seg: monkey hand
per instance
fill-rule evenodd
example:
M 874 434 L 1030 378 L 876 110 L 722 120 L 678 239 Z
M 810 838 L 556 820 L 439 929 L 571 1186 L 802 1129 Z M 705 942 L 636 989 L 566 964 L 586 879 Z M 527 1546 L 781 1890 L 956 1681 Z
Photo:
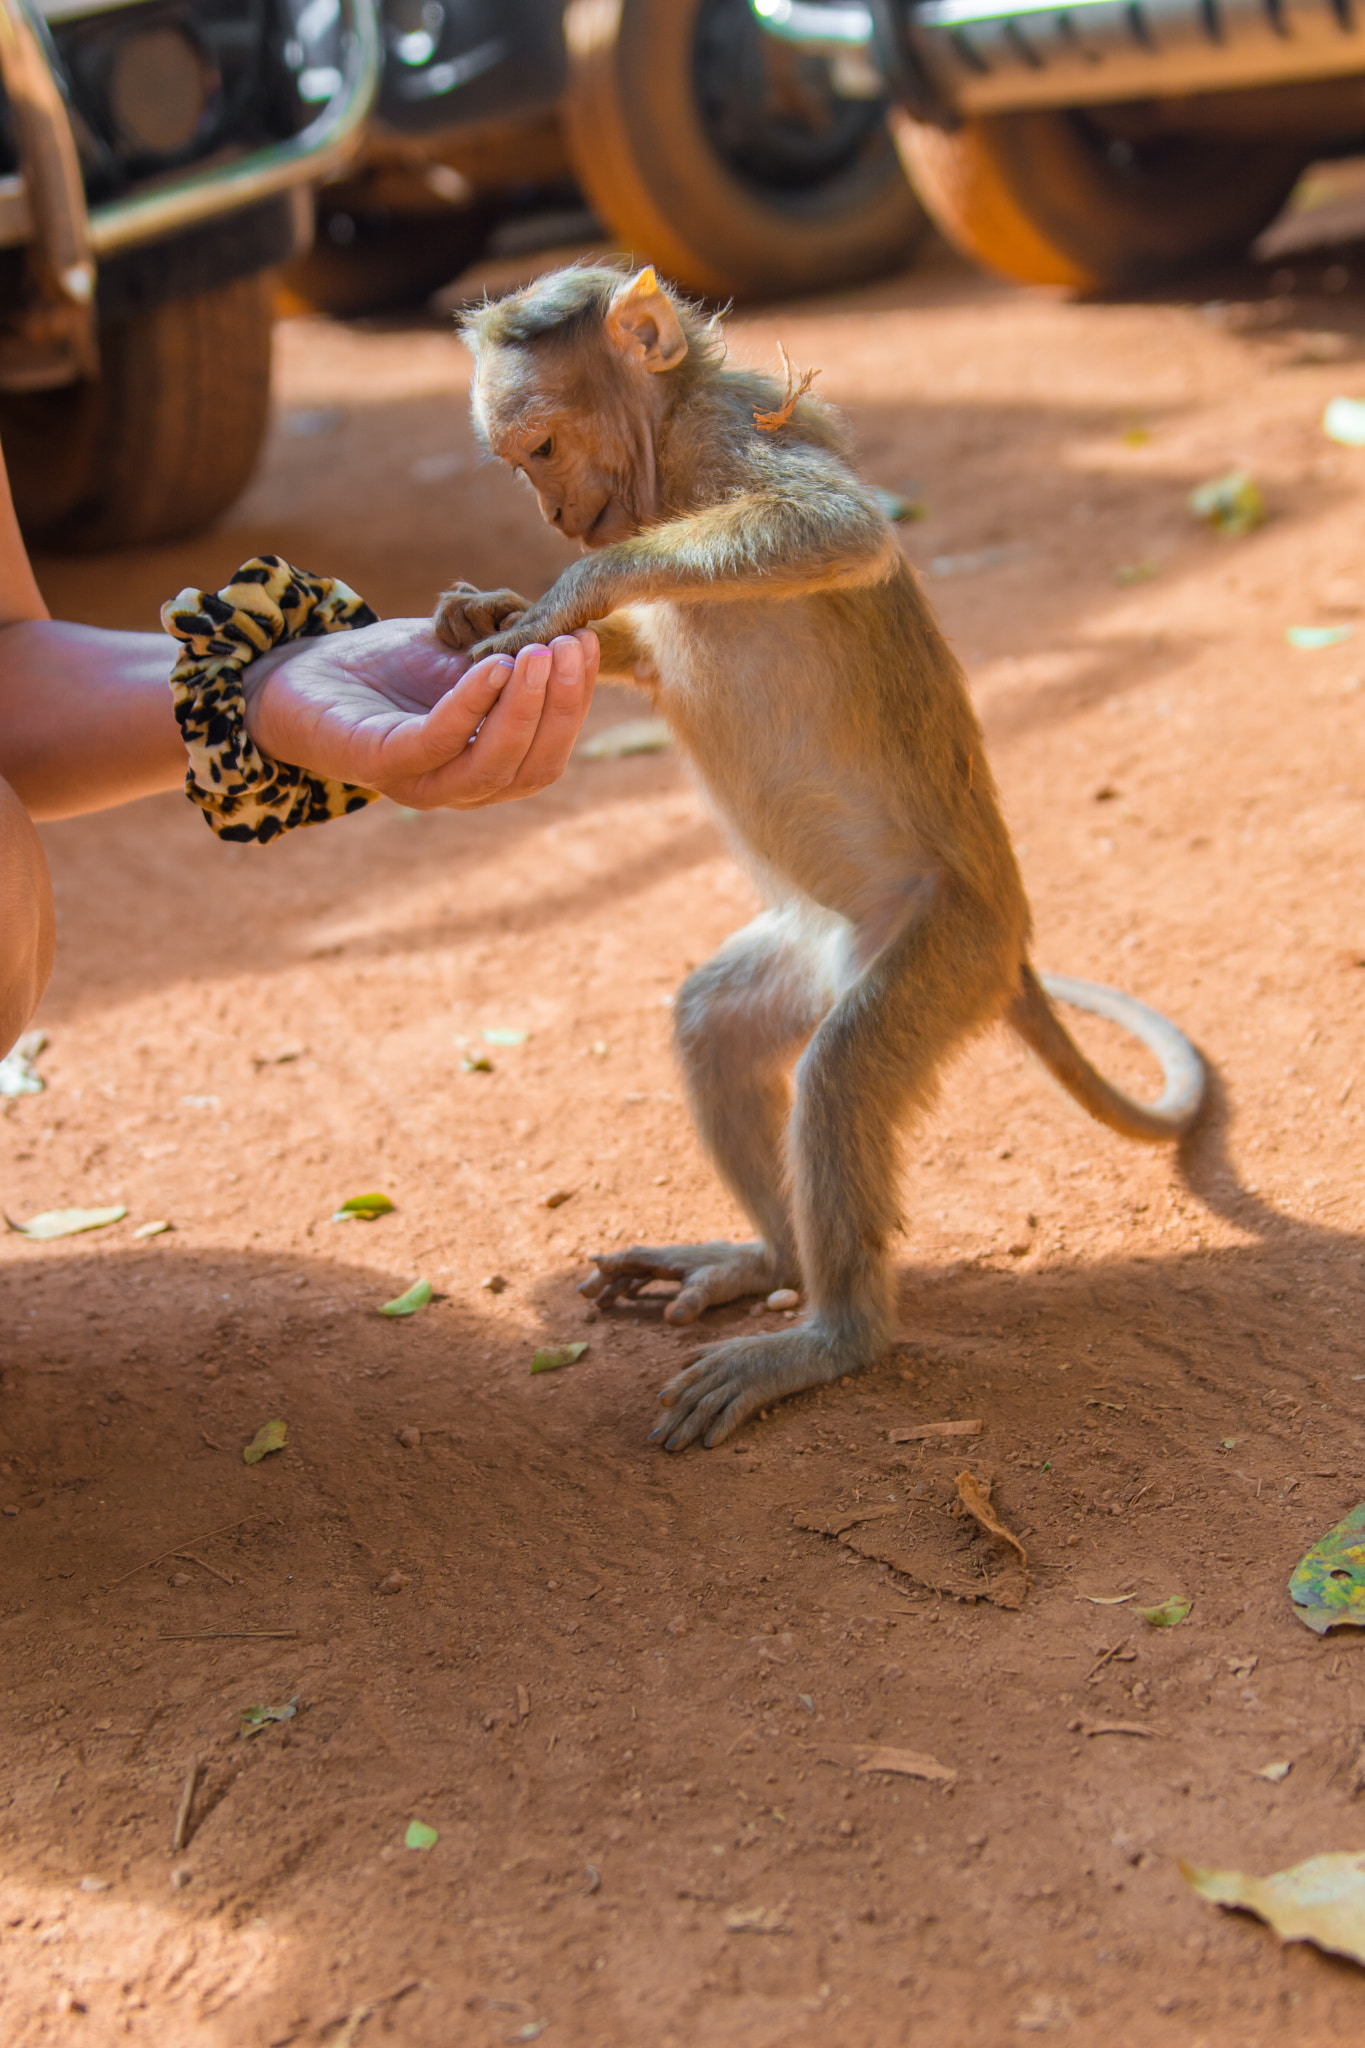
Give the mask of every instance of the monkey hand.
M 725 1340 L 711 1346 L 663 1387 L 658 1397 L 667 1411 L 648 1438 L 670 1451 L 680 1451 L 701 1438 L 709 1449 L 724 1440 L 744 1421 L 790 1395 L 835 1380 L 867 1363 L 877 1347 L 843 1334 L 836 1336 L 816 1320 L 787 1330 Z
M 442 594 L 433 620 L 437 636 L 446 645 L 459 653 L 498 633 L 505 623 L 530 610 L 530 602 L 509 588 L 482 592 L 469 582 L 460 582 Z M 490 644 L 487 651 L 491 653 L 504 652 L 501 648 Z M 538 636 L 532 635 L 530 639 L 519 643 L 518 647 L 531 644 Z
M 619 1298 L 634 1299 L 651 1280 L 677 1280 L 681 1288 L 664 1310 L 665 1320 L 678 1326 L 690 1323 L 709 1307 L 790 1285 L 792 1276 L 779 1269 L 773 1255 L 761 1241 L 735 1244 L 723 1240 L 668 1247 L 634 1247 L 618 1253 L 592 1255 L 597 1270 L 577 1291 L 607 1307 Z

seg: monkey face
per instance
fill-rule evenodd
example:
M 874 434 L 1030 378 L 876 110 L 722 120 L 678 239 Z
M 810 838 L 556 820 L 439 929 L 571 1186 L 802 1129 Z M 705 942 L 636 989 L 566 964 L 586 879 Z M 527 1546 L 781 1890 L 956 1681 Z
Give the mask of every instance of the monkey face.
M 592 302 L 573 308 L 574 317 L 558 322 L 549 317 L 559 306 L 538 307 L 538 294 L 563 295 L 564 276 L 544 281 L 465 324 L 478 361 L 472 401 L 475 424 L 489 448 L 532 483 L 545 521 L 589 551 L 630 537 L 658 518 L 655 437 L 668 402 L 667 380 L 658 374 L 682 363 L 690 347 L 672 302 L 649 269 Z M 601 278 L 599 273 L 566 274 L 580 291 Z

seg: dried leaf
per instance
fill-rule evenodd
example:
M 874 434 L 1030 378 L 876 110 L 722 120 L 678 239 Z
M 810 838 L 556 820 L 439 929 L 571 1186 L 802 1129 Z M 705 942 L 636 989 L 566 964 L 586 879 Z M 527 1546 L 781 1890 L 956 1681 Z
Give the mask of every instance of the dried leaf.
M 1142 1617 L 1149 1625 L 1159 1628 L 1172 1628 L 1184 1623 L 1192 1609 L 1193 1600 L 1182 1596 L 1173 1595 L 1157 1605 L 1139 1610 Z
M 461 1058 L 460 1065 L 461 1071 L 468 1073 L 490 1073 L 494 1071 L 493 1062 L 484 1054 L 472 1054 Z
M 888 1432 L 888 1441 L 895 1444 L 924 1441 L 974 1438 L 984 1433 L 984 1420 L 970 1419 L 927 1423 Z
M 411 1316 L 427 1306 L 433 1298 L 433 1289 L 429 1280 L 419 1279 L 401 1295 L 379 1306 L 377 1312 L 381 1315 L 394 1318 Z
M 10 1229 L 37 1241 L 48 1241 L 107 1226 L 125 1218 L 128 1212 L 125 1204 L 101 1208 L 56 1210 L 42 1213 L 23 1223 L 15 1223 L 6 1215 L 4 1220 Z
M 555 1346 L 538 1348 L 534 1353 L 530 1369 L 532 1375 L 555 1371 L 575 1363 L 590 1349 L 586 1340 Z
M 848 1762 L 861 1773 L 898 1775 L 946 1785 L 956 1783 L 958 1774 L 955 1769 L 945 1766 L 928 1754 L 894 1747 L 871 1745 L 854 1745 L 846 1755 L 831 1760 Z
M 485 1044 L 502 1047 L 515 1047 L 526 1043 L 530 1035 L 529 1031 L 523 1029 L 507 1028 L 486 1028 L 480 1033 Z
M 1116 1606 L 1127 1602 L 1134 1598 L 1135 1594 L 1131 1593 L 1115 1596 L 1075 1596 L 1077 1603 L 1083 1602 L 1103 1606 Z
M 137 1227 L 132 1234 L 135 1240 L 146 1240 L 173 1231 L 175 1227 L 170 1221 L 163 1219 L 149 1221 Z
M 965 1470 L 958 1475 L 955 1482 L 962 1505 L 981 1527 L 1007 1544 L 1016 1553 L 1023 1568 L 1027 1573 L 1027 1555 L 1022 1543 L 999 1519 L 991 1505 L 988 1488 L 984 1489 L 974 1474 Z
M 723 1922 L 728 1932 L 777 1933 L 788 1931 L 787 1912 L 787 1901 L 779 1906 L 768 1908 L 759 1907 L 730 1909 L 725 1914 Z
M 1309 1628 L 1320 1635 L 1340 1625 L 1365 1626 L 1365 1503 L 1360 1504 L 1338 1523 L 1304 1556 L 1289 1581 L 1289 1593 L 1299 1619 Z
M 579 743 L 575 751 L 579 758 L 591 761 L 614 759 L 666 750 L 672 742 L 667 722 L 658 718 L 628 720 L 608 728 Z
M 1197 1868 L 1181 1861 L 1179 1868 L 1189 1883 L 1203 1897 L 1222 1906 L 1246 1910 L 1265 1920 L 1285 1942 L 1310 1941 L 1320 1948 L 1365 1963 L 1365 1852 L 1339 1852 L 1320 1855 L 1262 1880 L 1239 1872 Z
M 331 1217 L 332 1222 L 352 1220 L 372 1221 L 382 1215 L 394 1212 L 395 1205 L 385 1194 L 376 1192 L 348 1198 Z
M 258 1464 L 269 1454 L 280 1451 L 285 1447 L 287 1435 L 287 1425 L 284 1420 L 276 1419 L 263 1424 L 243 1450 L 243 1461 L 250 1465 Z
M 241 1709 L 239 1736 L 244 1738 L 252 1736 L 268 1725 L 287 1721 L 295 1717 L 298 1708 L 300 1696 L 295 1697 L 275 1708 L 261 1703 Z
M 1245 534 L 1261 524 L 1266 519 L 1266 507 L 1259 487 L 1249 473 L 1243 470 L 1233 470 L 1210 480 L 1192 490 L 1187 501 L 1193 516 L 1216 527 L 1219 532 L 1230 537 Z
M 424 1823 L 414 1820 L 409 1824 L 404 1839 L 406 1847 L 411 1850 L 425 1851 L 431 1849 L 439 1839 L 438 1831 Z
M 1285 632 L 1285 640 L 1290 646 L 1300 650 L 1315 651 L 1341 644 L 1353 637 L 1356 629 L 1352 623 L 1323 626 L 1289 626 Z
M 1273 1784 L 1282 1783 L 1290 1773 L 1292 1766 L 1292 1760 L 1282 1760 L 1270 1763 L 1258 1769 L 1255 1774 L 1261 1778 Z
M 1322 425 L 1327 436 L 1342 445 L 1354 447 L 1365 447 L 1365 402 L 1347 397 L 1339 396 L 1331 399 L 1324 410 Z

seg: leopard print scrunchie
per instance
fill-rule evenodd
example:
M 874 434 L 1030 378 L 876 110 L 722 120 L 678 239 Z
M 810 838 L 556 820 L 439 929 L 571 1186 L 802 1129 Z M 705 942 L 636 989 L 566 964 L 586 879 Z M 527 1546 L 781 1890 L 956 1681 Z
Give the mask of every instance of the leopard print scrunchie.
M 217 594 L 188 588 L 160 609 L 164 630 L 185 643 L 170 676 L 176 718 L 190 759 L 185 789 L 217 836 L 228 841 L 268 842 L 290 828 L 321 823 L 358 810 L 377 799 L 378 792 L 316 776 L 295 765 L 275 762 L 260 753 L 247 731 L 241 673 L 251 661 L 281 642 L 366 627 L 377 622 L 376 614 L 343 582 L 298 570 L 276 555 L 249 559 Z

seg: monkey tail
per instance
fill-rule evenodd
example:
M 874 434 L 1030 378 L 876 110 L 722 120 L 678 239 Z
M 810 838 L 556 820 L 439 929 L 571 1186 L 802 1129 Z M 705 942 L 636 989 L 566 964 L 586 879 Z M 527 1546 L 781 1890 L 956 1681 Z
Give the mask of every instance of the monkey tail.
M 1019 989 L 1004 1014 L 1011 1028 L 1040 1058 L 1063 1087 L 1097 1120 L 1126 1137 L 1157 1142 L 1177 1139 L 1193 1126 L 1205 1101 L 1207 1078 L 1203 1061 L 1194 1046 L 1170 1020 L 1138 999 L 1104 986 L 1063 976 L 1038 975 L 1024 962 Z M 1049 997 L 1115 1023 L 1145 1044 L 1161 1065 L 1164 1083 L 1162 1094 L 1151 1104 L 1139 1102 L 1109 1082 L 1093 1067 L 1065 1029 Z

